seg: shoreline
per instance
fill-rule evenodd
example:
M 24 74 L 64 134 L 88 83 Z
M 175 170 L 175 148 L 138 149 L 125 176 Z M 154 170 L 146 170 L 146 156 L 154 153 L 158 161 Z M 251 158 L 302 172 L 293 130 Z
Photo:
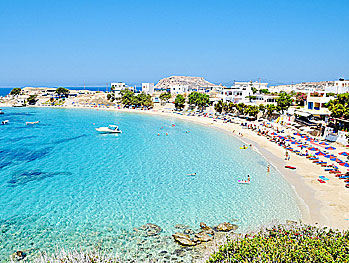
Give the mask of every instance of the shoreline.
M 349 221 L 344 219 L 349 218 L 349 204 L 345 200 L 349 201 L 349 192 L 340 180 L 331 177 L 320 167 L 306 159 L 302 157 L 292 154 L 292 160 L 288 162 L 283 159 L 285 150 L 273 143 L 269 141 L 265 137 L 261 137 L 249 129 L 243 129 L 240 125 L 232 123 L 225 123 L 221 120 L 214 121 L 209 118 L 180 115 L 166 112 L 162 112 L 151 110 L 147 111 L 126 109 L 105 109 L 121 112 L 155 115 L 171 117 L 207 126 L 218 129 L 248 144 L 252 144 L 265 159 L 278 170 L 278 171 L 293 189 L 297 197 L 297 201 L 301 214 L 303 223 L 336 228 L 344 230 L 349 228 Z M 320 174 L 332 178 L 330 183 L 334 183 L 330 193 L 325 190 L 330 184 L 323 185 L 318 183 L 317 179 Z M 297 166 L 297 170 L 288 170 L 283 167 L 287 165 Z M 244 137 L 237 136 L 238 132 L 244 133 Z M 342 200 L 336 197 L 343 192 Z M 337 191 L 339 187 L 342 191 Z M 231 132 L 235 129 L 235 133 Z
M 49 107 L 31 106 L 28 108 L 46 108 L 102 110 L 120 112 L 154 115 L 171 117 L 218 129 L 248 144 L 252 144 L 255 151 L 262 155 L 283 177 L 287 181 L 294 191 L 297 197 L 297 204 L 300 210 L 303 223 L 336 228 L 344 230 L 349 228 L 349 211 L 349 191 L 344 187 L 343 182 L 331 176 L 318 166 L 303 157 L 291 153 L 291 161 L 283 160 L 285 150 L 273 143 L 263 136 L 259 136 L 253 131 L 249 129 L 245 129 L 240 125 L 233 123 L 225 123 L 221 120 L 214 120 L 211 118 L 173 114 L 169 112 L 161 112 L 161 109 L 157 110 L 145 110 L 127 109 L 105 108 L 77 107 Z M 316 181 L 319 175 L 329 176 L 330 180 L 327 184 L 320 184 Z M 297 170 L 288 170 L 283 167 L 287 165 L 297 166 Z M 237 136 L 239 132 L 243 133 L 244 137 Z

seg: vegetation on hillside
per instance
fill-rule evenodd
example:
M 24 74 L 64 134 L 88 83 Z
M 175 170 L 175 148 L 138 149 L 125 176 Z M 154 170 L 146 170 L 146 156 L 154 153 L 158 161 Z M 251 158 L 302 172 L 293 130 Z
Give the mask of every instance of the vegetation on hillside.
M 21 93 L 21 88 L 13 88 L 10 93 L 10 95 L 14 95 L 14 96 L 22 94 Z
M 269 228 L 262 229 L 257 233 L 253 233 L 242 236 L 237 236 L 219 248 L 217 252 L 212 254 L 208 262 L 214 263 L 229 262 L 320 262 L 349 262 L 349 230 L 343 232 L 335 230 L 306 225 L 300 225 L 279 225 Z

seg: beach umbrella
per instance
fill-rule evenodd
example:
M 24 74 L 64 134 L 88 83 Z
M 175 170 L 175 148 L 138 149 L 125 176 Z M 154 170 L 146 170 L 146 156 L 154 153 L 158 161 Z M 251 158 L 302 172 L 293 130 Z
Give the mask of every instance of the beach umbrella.
M 330 147 L 326 147 L 325 149 L 330 150 L 335 150 L 336 148 L 331 146 Z
M 320 151 L 314 154 L 316 154 L 317 155 L 324 156 L 326 155 L 322 152 Z
M 320 145 L 329 145 L 329 144 L 325 142 L 321 142 Z
M 299 145 L 297 146 L 302 148 L 302 149 L 307 147 L 303 145 Z
M 273 132 L 275 133 L 270 134 L 273 135 L 277 135 L 277 133 Z
M 343 152 L 339 153 L 339 155 L 348 156 L 349 154 L 346 152 Z
M 338 163 L 342 163 L 342 161 L 340 159 L 336 158 L 332 158 L 329 160 L 334 161 Z
M 336 158 L 336 156 L 332 155 L 326 155 L 323 157 L 328 158 Z
M 313 151 L 317 151 L 318 149 L 314 147 L 310 147 L 309 149 L 308 147 L 308 150 Z

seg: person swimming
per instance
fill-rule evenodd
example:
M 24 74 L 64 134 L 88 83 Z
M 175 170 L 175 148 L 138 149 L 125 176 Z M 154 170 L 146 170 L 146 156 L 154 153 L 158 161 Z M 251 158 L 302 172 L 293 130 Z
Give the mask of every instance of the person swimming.
M 196 176 L 197 173 L 192 173 L 190 174 L 186 174 L 189 176 Z

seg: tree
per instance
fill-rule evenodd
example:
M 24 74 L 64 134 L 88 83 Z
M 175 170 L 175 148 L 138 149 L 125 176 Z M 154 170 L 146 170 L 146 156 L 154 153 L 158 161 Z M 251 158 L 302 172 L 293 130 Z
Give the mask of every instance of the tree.
M 28 104 L 31 105 L 35 105 L 35 104 L 37 101 L 37 95 L 30 95 L 28 99 L 27 100 Z
M 167 103 L 171 97 L 171 93 L 169 92 L 165 92 L 161 93 L 159 97 L 161 101 Z
M 121 99 L 120 99 L 122 104 L 125 106 L 135 105 L 136 102 L 134 98 L 134 92 L 127 88 L 120 90 Z
M 262 94 L 269 94 L 270 93 L 268 89 L 261 89 L 259 92 Z
M 249 116 L 256 117 L 259 112 L 259 107 L 255 105 L 251 105 L 246 108 L 246 112 Z
M 178 94 L 175 99 L 175 107 L 176 109 L 180 109 L 180 110 L 184 108 L 185 106 L 185 99 L 183 95 L 179 94 Z
M 296 103 L 301 106 L 304 106 L 305 102 L 307 99 L 307 94 L 301 92 L 297 92 L 295 96 L 296 98 Z
M 151 99 L 151 95 L 147 95 L 147 94 L 143 92 L 139 94 L 138 95 L 133 97 L 133 104 L 137 106 L 146 107 L 148 108 L 152 106 L 153 104 L 152 100 Z
M 276 111 L 276 106 L 272 104 L 267 104 L 266 107 L 266 114 L 268 118 L 272 117 L 272 114 L 273 116 L 275 109 Z
M 217 102 L 214 106 L 215 111 L 219 113 L 222 113 L 223 112 L 223 108 L 224 104 L 223 100 L 221 100 Z
M 107 96 L 107 100 L 110 100 L 112 102 L 116 99 L 115 96 L 115 94 L 113 93 L 108 93 Z
M 245 111 L 247 107 L 248 106 L 243 103 L 238 103 L 240 104 L 235 104 L 236 110 L 240 113 L 238 114 L 244 115 L 245 113 Z
M 331 116 L 336 118 L 340 118 L 349 119 L 349 93 L 346 93 L 342 94 L 338 94 L 337 99 L 331 100 L 326 104 L 326 105 L 331 112 Z
M 254 95 L 258 90 L 256 89 L 258 88 L 256 88 L 252 86 L 251 89 Z
M 56 94 L 60 97 L 67 97 L 70 92 L 69 89 L 63 88 L 64 87 L 60 87 L 58 88 L 57 88 L 55 92 L 56 92 Z
M 288 109 L 291 105 L 293 100 L 292 100 L 291 96 L 284 92 L 281 92 L 276 100 L 277 104 L 277 107 L 280 112 L 283 112 Z
M 226 103 L 226 109 L 225 111 L 230 113 L 234 113 L 236 111 L 236 107 L 235 103 L 231 102 L 230 101 L 227 105 Z
M 206 107 L 209 103 L 209 95 L 200 93 L 198 92 L 192 92 L 191 94 L 190 92 L 188 99 L 189 99 L 189 103 L 190 105 L 194 105 L 201 109 L 201 112 L 205 106 Z
M 259 111 L 260 111 L 264 114 L 266 107 L 264 104 L 260 104 L 259 107 Z
M 14 95 L 14 96 L 22 94 L 21 93 L 21 88 L 13 88 L 10 93 L 10 95 Z

